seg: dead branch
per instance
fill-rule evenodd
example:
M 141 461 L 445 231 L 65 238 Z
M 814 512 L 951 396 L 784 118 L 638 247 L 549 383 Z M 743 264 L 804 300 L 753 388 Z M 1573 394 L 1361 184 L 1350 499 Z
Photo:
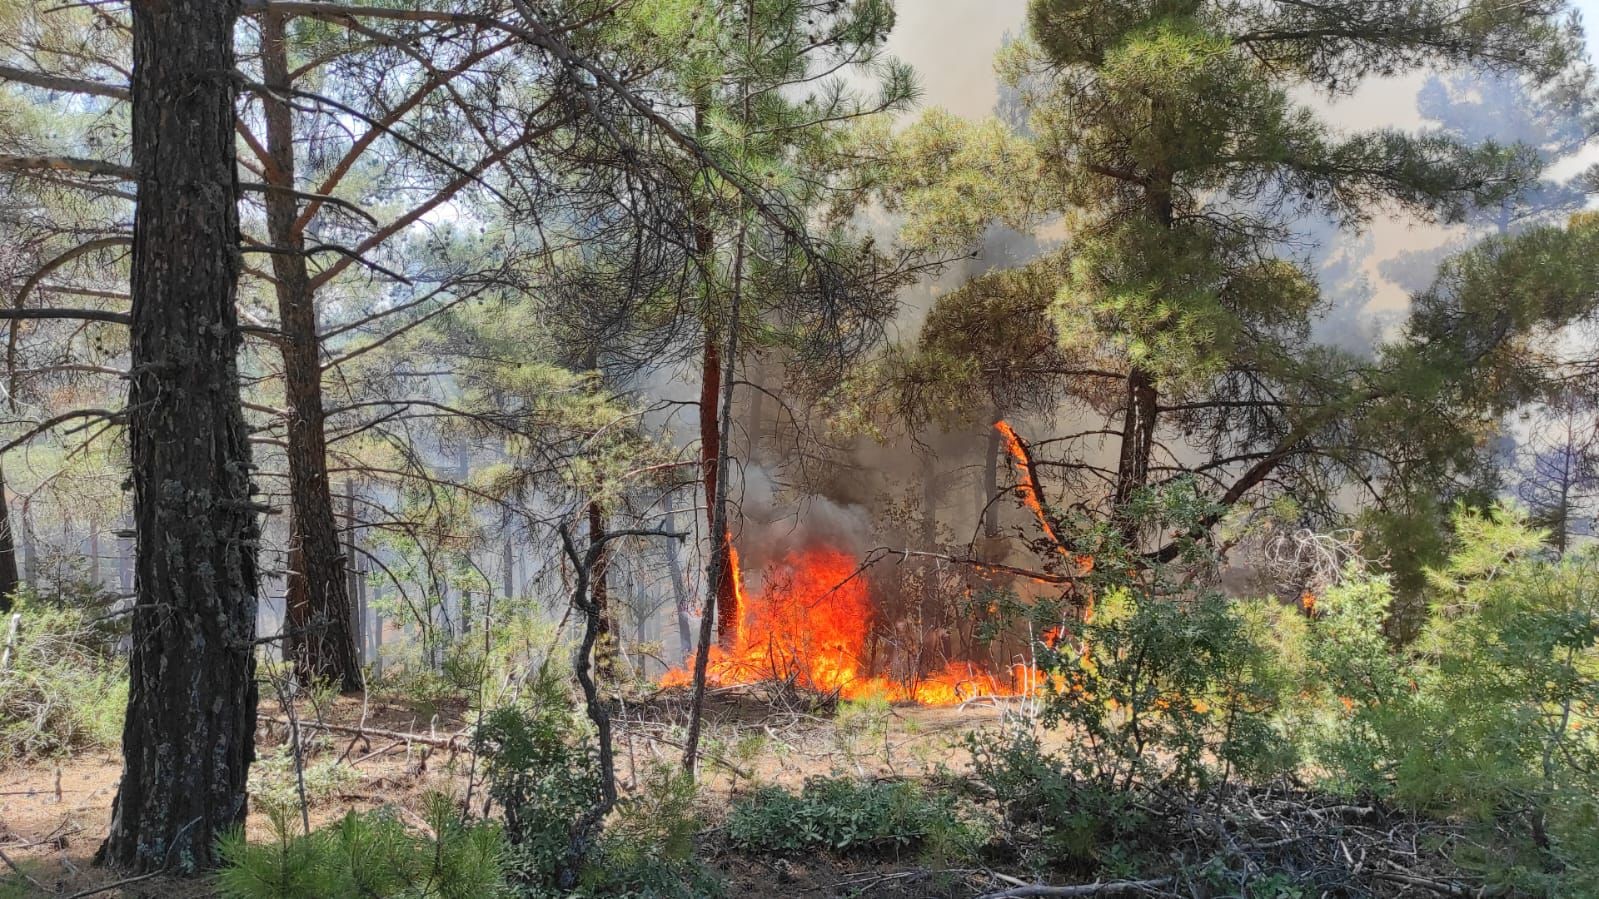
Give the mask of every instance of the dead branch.
M 299 721 L 298 726 L 302 729 L 318 729 L 334 733 L 356 736 L 373 736 L 411 743 L 416 743 L 453 750 L 471 752 L 470 743 L 465 733 L 459 733 L 446 737 L 410 733 L 370 727 L 354 727 L 325 723 Z M 291 722 L 285 718 L 264 716 L 263 720 L 288 727 Z
M 7 66 L 0 66 L 0 80 L 8 81 L 60 92 L 98 96 L 127 101 L 131 95 L 127 86 L 89 80 L 53 75 Z
M 1078 885 L 1054 886 L 1038 884 L 1022 886 L 985 894 L 978 899 L 1021 899 L 1025 897 L 1080 897 L 1152 894 L 1160 891 L 1174 883 L 1173 878 L 1167 877 L 1140 881 L 1107 881 Z

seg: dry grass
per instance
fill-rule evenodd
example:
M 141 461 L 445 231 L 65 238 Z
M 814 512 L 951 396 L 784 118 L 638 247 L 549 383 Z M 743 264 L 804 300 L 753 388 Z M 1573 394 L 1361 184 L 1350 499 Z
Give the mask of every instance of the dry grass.
M 798 786 L 809 776 L 836 773 L 886 777 L 919 776 L 941 765 L 961 766 L 960 737 L 969 730 L 1000 725 L 1004 706 L 984 702 L 964 709 L 845 704 L 835 710 L 775 705 L 754 692 L 727 690 L 709 697 L 705 743 L 709 756 L 701 780 L 708 809 L 715 809 L 756 782 Z M 424 716 L 403 705 L 365 705 L 360 698 L 341 697 L 318 714 L 306 703 L 297 710 L 305 725 L 307 769 L 337 763 L 352 769 L 324 788 L 313 788 L 308 811 L 312 827 L 330 823 L 349 811 L 393 805 L 418 813 L 424 793 L 441 789 L 463 796 L 473 771 L 471 754 L 451 736 L 468 733 L 472 722 L 460 707 Z M 0 848 L 47 888 L 63 896 L 115 882 L 119 875 L 93 866 L 91 858 L 105 835 L 121 761 L 115 752 L 90 752 L 60 761 L 0 769 Z M 786 896 L 837 896 L 839 886 L 879 884 L 864 895 L 942 895 L 931 882 L 885 865 L 855 866 L 826 859 L 785 862 L 725 856 L 711 859 L 729 878 L 734 896 L 743 882 L 756 889 L 784 882 Z M 624 789 L 631 788 L 653 760 L 678 761 L 687 705 L 682 697 L 663 693 L 622 702 L 618 715 L 618 773 Z M 157 878 L 96 894 L 109 897 L 203 897 L 215 894 L 204 881 Z M 282 754 L 288 731 L 277 703 L 263 702 L 257 752 L 263 759 Z M 268 838 L 271 824 L 257 808 L 246 825 L 252 838 Z M 427 741 L 407 741 L 391 734 L 427 736 Z M 319 730 L 318 721 L 339 730 Z

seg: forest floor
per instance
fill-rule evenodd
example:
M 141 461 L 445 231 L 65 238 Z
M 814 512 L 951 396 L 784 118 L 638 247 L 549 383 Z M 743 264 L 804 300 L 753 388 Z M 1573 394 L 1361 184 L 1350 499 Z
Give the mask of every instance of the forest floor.
M 918 777 L 944 766 L 958 770 L 967 764 L 961 738 L 974 730 L 999 726 L 1009 704 L 985 700 L 958 707 L 874 706 L 813 709 L 789 697 L 732 690 L 709 696 L 701 789 L 706 828 L 713 831 L 730 798 L 758 783 L 797 786 L 810 776 L 842 773 L 883 778 Z M 435 790 L 462 796 L 470 785 L 481 795 L 467 738 L 472 726 L 465 709 L 341 697 L 317 714 L 307 706 L 299 711 L 305 733 L 308 815 L 313 828 L 335 821 L 349 811 L 394 806 L 407 818 L 421 811 L 423 797 Z M 196 899 L 216 894 L 205 881 L 158 877 L 117 886 L 120 876 L 91 862 L 105 835 L 122 762 L 117 752 L 105 751 L 0 771 L 0 852 L 28 873 L 43 895 Z M 979 890 L 960 874 L 930 875 L 909 859 L 846 860 L 817 855 L 785 860 L 726 852 L 711 839 L 706 858 L 727 879 L 728 895 L 816 897 L 853 896 L 972 896 Z M 621 703 L 616 740 L 618 777 L 624 789 L 634 785 L 653 762 L 679 765 L 687 703 L 682 693 L 662 693 Z M 285 752 L 290 726 L 277 702 L 261 703 L 257 763 L 251 789 L 293 796 L 293 771 Z M 272 838 L 272 824 L 255 796 L 246 829 L 253 841 Z M 338 777 L 322 777 L 332 761 L 340 761 Z

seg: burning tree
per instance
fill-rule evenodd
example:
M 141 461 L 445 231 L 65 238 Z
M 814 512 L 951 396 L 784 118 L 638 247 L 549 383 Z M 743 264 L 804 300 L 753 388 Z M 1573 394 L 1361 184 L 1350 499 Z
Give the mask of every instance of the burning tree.
M 927 329 L 885 378 L 891 396 L 960 395 L 997 373 L 1002 386 L 1064 396 L 1073 428 L 1037 435 L 1034 469 L 1053 481 L 1060 503 L 1120 527 L 1124 541 L 1151 560 L 1175 559 L 1181 544 L 1122 513 L 1143 492 L 1191 479 L 1215 508 L 1196 524 L 1205 530 L 1275 496 L 1292 496 L 1310 522 L 1340 521 L 1352 494 L 1372 510 L 1395 515 L 1472 487 L 1482 467 L 1478 423 L 1527 401 L 1529 391 L 1463 392 L 1460 378 L 1479 384 L 1531 332 L 1591 315 L 1577 254 L 1592 236 L 1588 224 L 1490 247 L 1462 259 L 1417 301 L 1418 321 L 1374 360 L 1315 344 L 1310 327 L 1324 302 L 1310 265 L 1290 252 L 1306 215 L 1325 215 L 1354 232 L 1382 210 L 1401 209 L 1425 221 L 1456 222 L 1472 210 L 1505 202 L 1528 184 L 1540 165 L 1531 150 L 1437 133 L 1343 132 L 1292 92 L 1306 83 L 1336 98 L 1371 80 L 1437 63 L 1482 66 L 1542 89 L 1579 70 L 1578 35 L 1555 4 L 1474 4 L 1464 17 L 1455 3 L 1367 4 L 1086 3 L 1075 0 L 1034 0 L 1028 37 L 1005 49 L 999 65 L 1027 110 L 1025 134 L 931 114 L 898 141 L 902 164 L 884 178 L 906 219 L 905 238 L 929 246 L 976 248 L 992 224 L 1038 229 L 1064 226 L 1065 240 L 1007 279 L 1038 299 L 1019 308 L 1031 328 L 969 334 Z M 1491 291 L 1522 299 L 1526 317 L 1499 334 L 1444 331 L 1436 315 Z M 1520 287 L 1509 280 L 1511 267 L 1546 250 L 1562 261 L 1560 272 Z M 970 307 L 994 295 L 994 276 L 986 276 L 940 302 Z

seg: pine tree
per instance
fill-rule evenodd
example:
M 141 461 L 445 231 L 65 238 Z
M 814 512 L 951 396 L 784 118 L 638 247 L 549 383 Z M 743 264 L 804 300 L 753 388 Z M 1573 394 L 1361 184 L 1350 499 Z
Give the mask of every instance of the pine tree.
M 1578 68 L 1580 36 L 1561 3 L 1413 2 L 1241 3 L 1201 0 L 1033 0 L 1028 35 L 1001 55 L 1001 74 L 1020 92 L 1029 134 L 1008 134 L 931 115 L 902 138 L 903 163 L 887 180 L 908 218 L 906 238 L 922 245 L 969 249 L 991 222 L 1065 225 L 1066 241 L 1030 266 L 1044 278 L 1055 272 L 1049 314 L 1062 354 L 1080 363 L 1064 385 L 1081 417 L 1107 422 L 1054 442 L 1047 467 L 1089 473 L 1107 485 L 1074 494 L 1104 519 L 1120 522 L 1125 540 L 1158 558 L 1177 549 L 1119 513 L 1138 493 L 1183 478 L 1193 479 L 1223 509 L 1272 495 L 1291 494 L 1311 519 L 1336 517 L 1345 487 L 1381 503 L 1391 484 L 1420 470 L 1386 454 L 1391 442 L 1365 428 L 1363 409 L 1396 391 L 1369 359 L 1314 344 L 1310 329 L 1325 300 L 1314 270 L 1290 250 L 1309 216 L 1324 216 L 1351 233 L 1381 211 L 1398 209 L 1423 220 L 1451 222 L 1516 195 L 1538 170 L 1531 148 L 1463 141 L 1443 133 L 1343 132 L 1303 100 L 1305 87 L 1338 98 L 1370 80 L 1434 65 L 1476 65 L 1546 84 Z
M 240 267 L 233 30 L 240 11 L 239 0 L 142 0 L 133 4 L 132 153 L 137 188 L 132 279 L 132 372 L 128 411 L 137 542 L 136 604 L 133 610 L 128 708 L 123 740 L 124 773 L 115 799 L 111 828 L 97 858 L 131 871 L 207 869 L 214 864 L 218 839 L 245 820 L 247 771 L 254 754 L 257 690 L 255 678 L 257 510 L 251 495 L 251 454 L 240 399 L 236 360 L 241 340 L 234 303 Z

